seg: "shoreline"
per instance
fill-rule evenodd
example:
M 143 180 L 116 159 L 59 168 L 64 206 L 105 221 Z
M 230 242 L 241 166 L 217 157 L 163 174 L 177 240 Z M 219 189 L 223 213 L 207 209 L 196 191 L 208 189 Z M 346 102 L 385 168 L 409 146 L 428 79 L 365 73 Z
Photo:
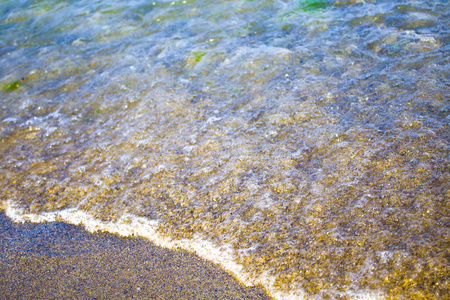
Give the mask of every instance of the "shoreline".
M 0 259 L 0 283 L 3 288 L 0 292 L 0 298 L 11 299 L 53 299 L 62 298 L 79 299 L 83 298 L 100 299 L 272 299 L 261 286 L 246 287 L 231 275 L 216 265 L 184 250 L 171 250 L 159 247 L 144 238 L 134 237 L 123 237 L 104 232 L 90 233 L 81 227 L 63 222 L 27 223 L 14 223 L 0 210 L 0 250 L 3 254 Z

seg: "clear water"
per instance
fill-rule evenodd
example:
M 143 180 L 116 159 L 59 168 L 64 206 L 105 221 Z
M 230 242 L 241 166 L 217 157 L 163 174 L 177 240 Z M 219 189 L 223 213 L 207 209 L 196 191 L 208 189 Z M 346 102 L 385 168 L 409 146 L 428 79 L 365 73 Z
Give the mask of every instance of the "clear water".
M 202 255 L 223 265 L 247 282 L 262 282 L 275 297 L 337 298 L 376 295 L 380 297 L 437 299 L 445 297 L 450 287 L 449 238 L 450 216 L 449 207 L 449 5 L 447 1 L 357 1 L 243 1 L 215 1 L 197 0 L 175 1 L 23 1 L 3 0 L 0 4 L 0 177 L 2 206 L 19 220 L 44 221 L 57 217 L 119 233 L 126 224 L 134 223 L 136 232 L 169 246 L 195 249 L 227 249 L 226 254 Z

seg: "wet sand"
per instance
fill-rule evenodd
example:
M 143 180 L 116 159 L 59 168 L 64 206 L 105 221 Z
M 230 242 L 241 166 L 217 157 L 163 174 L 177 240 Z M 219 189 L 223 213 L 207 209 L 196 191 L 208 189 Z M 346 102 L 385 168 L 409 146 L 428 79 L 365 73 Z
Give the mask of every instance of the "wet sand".
M 12 223 L 0 210 L 0 299 L 213 299 L 271 299 L 261 287 L 247 288 L 234 279 L 231 275 L 209 262 L 202 260 L 195 255 L 182 251 L 173 251 L 157 247 L 145 240 L 138 238 L 124 238 L 105 233 L 90 234 L 79 227 L 59 222 L 35 224 L 28 223 L 22 224 Z

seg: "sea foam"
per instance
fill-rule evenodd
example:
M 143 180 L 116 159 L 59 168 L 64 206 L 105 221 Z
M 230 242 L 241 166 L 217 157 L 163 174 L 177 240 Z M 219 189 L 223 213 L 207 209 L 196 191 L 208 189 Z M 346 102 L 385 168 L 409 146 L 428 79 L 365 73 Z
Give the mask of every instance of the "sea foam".
M 271 296 L 276 299 L 294 300 L 307 299 L 309 298 L 301 288 L 294 289 L 288 292 L 278 290 L 275 286 L 275 278 L 266 273 L 260 275 L 256 278 L 244 270 L 242 266 L 236 263 L 230 246 L 217 246 L 196 234 L 192 239 L 172 239 L 161 234 L 157 231 L 158 221 L 154 220 L 149 220 L 129 214 L 125 214 L 114 222 L 107 222 L 96 219 L 91 215 L 76 208 L 65 209 L 60 211 L 48 212 L 37 214 L 23 213 L 21 209 L 14 205 L 11 200 L 0 203 L 0 209 L 4 210 L 7 216 L 15 222 L 20 223 L 30 222 L 34 223 L 53 222 L 60 221 L 79 226 L 83 226 L 85 230 L 91 233 L 100 232 L 106 232 L 126 237 L 140 237 L 148 239 L 157 246 L 173 250 L 184 250 L 193 253 L 206 260 L 213 262 L 231 274 L 247 287 L 257 285 L 262 285 Z M 383 299 L 382 293 L 370 291 L 371 292 L 349 293 L 345 293 L 355 299 Z

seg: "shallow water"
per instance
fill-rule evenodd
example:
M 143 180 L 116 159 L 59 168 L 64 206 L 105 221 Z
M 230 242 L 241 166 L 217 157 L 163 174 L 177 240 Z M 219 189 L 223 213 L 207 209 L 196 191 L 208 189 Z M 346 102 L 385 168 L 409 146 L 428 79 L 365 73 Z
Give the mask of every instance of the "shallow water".
M 223 256 L 204 254 L 248 283 L 262 282 L 273 295 L 312 298 L 371 296 L 403 298 L 441 298 L 449 290 L 449 111 L 449 23 L 447 1 L 183 1 L 118 1 L 113 5 L 105 1 L 3 1 L 0 5 L 0 163 L 1 200 L 6 211 L 17 220 L 50 221 L 57 218 L 119 233 L 131 233 L 122 227 L 133 223 L 133 233 L 146 236 L 157 243 L 201 251 L 202 245 L 225 251 Z

